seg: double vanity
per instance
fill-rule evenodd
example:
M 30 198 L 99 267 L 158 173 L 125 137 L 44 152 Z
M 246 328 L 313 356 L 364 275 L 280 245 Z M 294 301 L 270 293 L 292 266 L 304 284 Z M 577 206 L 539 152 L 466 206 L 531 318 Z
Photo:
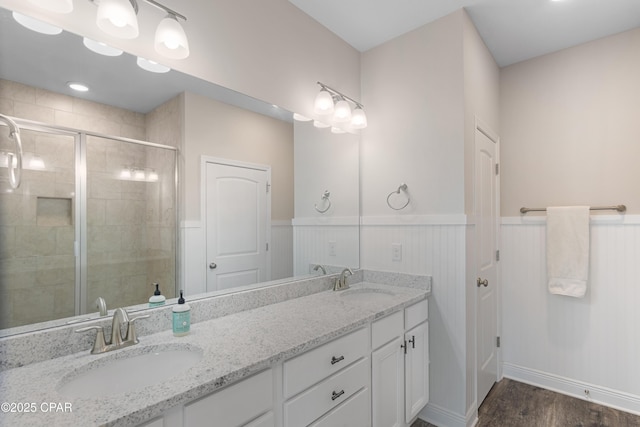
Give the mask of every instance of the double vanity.
M 24 426 L 87 426 L 92 425 L 169 427 L 216 426 L 286 427 L 347 425 L 351 427 L 409 425 L 428 402 L 428 297 L 431 287 L 431 277 L 360 271 L 351 279 L 349 289 L 334 292 L 329 285 L 334 277 L 325 276 L 281 285 L 279 298 L 265 302 L 260 306 L 206 319 L 215 298 L 193 302 L 194 319 L 189 336 L 175 338 L 169 327 L 160 332 L 144 334 L 152 329 L 142 327 L 138 345 L 97 355 L 89 354 L 90 346 L 81 351 L 4 370 L 0 375 L 0 392 L 4 401 L 16 403 L 14 411 L 0 413 L 0 425 Z M 169 307 L 150 310 L 151 318 L 136 322 L 136 327 L 148 322 L 160 323 Z M 255 298 L 254 290 L 228 296 L 236 300 Z M 7 338 L 2 338 L 0 348 L 4 358 L 9 352 Z M 18 337 L 12 343 L 19 346 Z

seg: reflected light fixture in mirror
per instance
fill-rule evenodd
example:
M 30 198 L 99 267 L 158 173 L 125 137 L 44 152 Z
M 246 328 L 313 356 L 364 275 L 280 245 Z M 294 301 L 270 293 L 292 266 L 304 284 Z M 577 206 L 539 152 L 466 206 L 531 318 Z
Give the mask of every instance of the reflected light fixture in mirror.
M 351 109 L 347 101 L 342 98 L 335 105 L 333 117 L 333 121 L 337 123 L 345 123 L 350 121 L 352 116 Z
M 293 118 L 294 120 L 304 122 L 311 121 L 312 119 L 303 115 L 298 113 L 294 113 L 293 116 Z
M 90 50 L 101 55 L 108 56 L 119 56 L 123 54 L 122 50 L 112 47 L 102 42 L 98 42 L 94 40 L 84 37 L 83 42 L 84 46 Z
M 65 14 L 73 11 L 73 0 L 29 0 L 29 2 L 41 8 L 52 12 Z
M 36 32 L 43 34 L 50 35 L 56 35 L 61 33 L 62 29 L 31 17 L 18 13 L 14 11 L 12 14 L 13 19 L 24 27 Z
M 141 57 L 137 57 L 136 64 L 141 68 L 147 71 L 157 73 L 165 73 L 170 71 L 170 68 L 166 66 L 150 60 Z

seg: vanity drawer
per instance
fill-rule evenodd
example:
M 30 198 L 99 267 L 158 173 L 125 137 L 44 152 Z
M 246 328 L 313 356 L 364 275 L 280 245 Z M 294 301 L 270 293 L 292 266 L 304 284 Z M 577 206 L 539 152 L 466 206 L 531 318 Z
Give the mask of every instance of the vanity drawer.
M 405 330 L 409 330 L 428 319 L 428 300 L 425 299 L 405 309 Z
M 370 404 L 369 388 L 364 388 L 358 392 L 351 398 L 308 427 L 371 427 L 370 416 Z
M 325 378 L 331 375 L 367 354 L 368 346 L 368 329 L 363 328 L 325 344 L 319 347 L 287 361 L 284 364 L 284 395 L 286 399 L 302 391 Z
M 376 321 L 372 325 L 372 349 L 374 350 L 404 333 L 404 317 L 402 311 L 399 311 Z
M 190 427 L 218 425 L 223 426 L 236 426 L 243 425 L 272 409 L 273 405 L 273 371 L 269 369 L 249 378 L 245 379 L 222 390 L 211 394 L 184 406 L 184 425 Z
M 359 361 L 324 381 L 314 386 L 284 404 L 284 413 L 285 427 L 297 427 L 306 426 L 321 416 L 348 399 L 352 395 L 368 385 L 368 377 L 370 370 L 370 361 L 368 357 Z

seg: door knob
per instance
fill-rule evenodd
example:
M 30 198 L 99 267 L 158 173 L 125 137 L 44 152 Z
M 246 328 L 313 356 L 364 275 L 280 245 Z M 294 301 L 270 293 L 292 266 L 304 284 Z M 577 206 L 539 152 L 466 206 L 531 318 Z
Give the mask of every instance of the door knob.
M 488 285 L 488 281 L 487 279 L 481 280 L 483 279 L 479 278 L 477 280 L 477 285 L 478 287 L 482 286 L 487 287 Z
M 209 268 L 211 269 L 215 269 L 217 268 L 217 264 L 215 262 L 211 262 L 213 263 L 210 263 Z

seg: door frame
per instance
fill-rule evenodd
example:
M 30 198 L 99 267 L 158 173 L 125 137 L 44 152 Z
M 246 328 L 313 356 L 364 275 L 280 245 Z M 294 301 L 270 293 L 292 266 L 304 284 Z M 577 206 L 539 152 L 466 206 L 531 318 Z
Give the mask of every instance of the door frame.
M 205 253 L 204 258 L 204 263 L 202 267 L 204 272 L 205 288 L 206 290 L 208 261 L 207 258 L 207 223 L 206 210 L 207 188 L 207 164 L 209 163 L 255 170 L 263 171 L 267 173 L 267 180 L 269 189 L 266 199 L 266 234 L 265 238 L 269 249 L 266 252 L 266 274 L 269 281 L 271 277 L 271 213 L 271 200 L 272 190 L 271 167 L 270 165 L 254 163 L 217 157 L 205 155 L 200 155 L 200 170 L 201 174 L 200 183 L 201 196 L 200 203 L 200 214 L 202 229 L 203 248 Z
M 488 124 L 482 121 L 476 114 L 474 124 L 474 177 L 473 181 L 474 195 L 474 218 L 478 213 L 476 186 L 476 166 L 475 162 L 477 149 L 476 132 L 480 132 L 495 143 L 496 152 L 495 157 L 496 164 L 500 164 L 500 137 Z M 474 297 L 475 315 L 474 323 L 475 347 L 474 349 L 475 359 L 474 365 L 475 379 L 474 393 L 476 402 L 476 412 L 481 403 L 478 400 L 478 324 L 477 320 L 478 316 L 478 287 L 474 284 L 475 293 Z M 501 274 L 499 261 L 496 261 L 496 282 L 495 286 L 496 294 L 496 323 L 497 336 L 501 336 L 502 325 L 501 310 Z M 495 228 L 496 250 L 500 250 L 500 186 L 501 166 L 499 166 L 496 181 L 495 207 L 496 211 Z M 502 345 L 496 349 L 497 381 L 501 380 L 503 376 L 502 369 Z M 480 240 L 476 231 L 476 238 L 475 251 L 476 253 L 473 279 L 479 276 L 478 253 L 480 244 Z

